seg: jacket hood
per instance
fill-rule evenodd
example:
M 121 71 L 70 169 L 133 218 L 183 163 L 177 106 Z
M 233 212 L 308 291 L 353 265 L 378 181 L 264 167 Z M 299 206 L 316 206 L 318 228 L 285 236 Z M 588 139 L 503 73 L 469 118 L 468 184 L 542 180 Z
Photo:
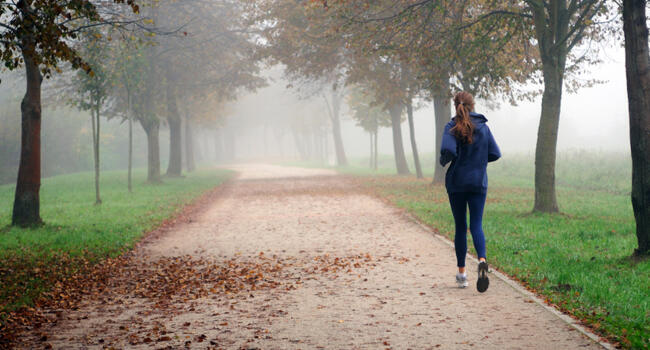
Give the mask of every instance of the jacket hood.
M 487 119 L 484 115 L 478 113 L 472 112 L 470 112 L 470 117 L 477 129 L 481 129 L 485 124 L 488 120 Z
M 487 119 L 484 115 L 474 112 L 470 112 L 470 118 L 475 126 L 475 130 L 479 130 L 480 129 L 484 126 L 486 125 Z M 453 125 L 455 125 L 455 116 L 452 120 Z

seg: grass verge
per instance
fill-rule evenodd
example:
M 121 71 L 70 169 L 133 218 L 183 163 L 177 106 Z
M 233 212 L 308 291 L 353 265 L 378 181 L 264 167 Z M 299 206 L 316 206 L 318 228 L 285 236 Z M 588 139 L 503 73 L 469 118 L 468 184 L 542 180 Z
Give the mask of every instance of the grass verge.
M 0 290 L 0 326 L 6 321 L 9 312 L 33 305 L 35 301 L 54 285 L 79 272 L 88 271 L 91 266 L 105 258 L 114 257 L 132 248 L 141 237 L 168 218 L 180 212 L 184 205 L 230 178 L 231 172 L 223 170 L 200 170 L 181 178 L 166 178 L 162 184 L 145 184 L 146 174 L 142 171 L 135 171 L 133 193 L 127 191 L 125 171 L 102 172 L 101 183 L 102 205 L 94 205 L 93 173 L 81 173 L 58 176 L 43 180 L 41 191 L 41 216 L 46 224 L 40 227 L 27 229 L 9 227 L 15 186 L 0 186 Z

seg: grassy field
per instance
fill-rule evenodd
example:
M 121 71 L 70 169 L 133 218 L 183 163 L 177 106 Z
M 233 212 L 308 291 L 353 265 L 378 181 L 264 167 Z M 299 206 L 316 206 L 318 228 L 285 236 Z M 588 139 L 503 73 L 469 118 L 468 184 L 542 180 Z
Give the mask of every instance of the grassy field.
M 9 226 L 15 186 L 0 186 L 0 322 L 3 313 L 24 306 L 28 306 L 52 284 L 69 275 L 84 269 L 103 258 L 116 256 L 132 247 L 145 232 L 152 229 L 177 212 L 186 204 L 206 191 L 217 186 L 230 177 L 233 173 L 222 170 L 202 170 L 189 174 L 186 178 L 167 179 L 161 184 L 145 184 L 146 174 L 142 171 L 135 171 L 133 193 L 128 193 L 126 185 L 126 172 L 102 172 L 101 185 L 102 205 L 94 206 L 93 173 L 80 173 L 60 176 L 44 179 L 41 190 L 41 216 L 45 223 L 42 227 L 30 229 L 13 228 Z
M 531 214 L 534 198 L 534 163 L 532 156 L 520 155 L 507 157 L 489 165 L 490 185 L 484 219 L 489 262 L 494 267 L 518 279 L 553 304 L 581 319 L 598 332 L 624 347 L 642 349 L 650 347 L 650 260 L 638 261 L 630 257 L 637 245 L 634 220 L 630 201 L 631 163 L 629 156 L 588 152 L 572 152 L 558 155 L 557 170 L 558 201 L 562 214 Z M 411 176 L 404 177 L 385 175 L 394 172 L 391 157 L 382 157 L 380 175 L 367 169 L 367 159 L 353 159 L 350 166 L 338 169 L 343 173 L 360 176 L 359 182 L 396 205 L 407 210 L 448 238 L 453 239 L 454 225 L 444 186 L 430 186 L 431 179 L 418 180 Z M 431 176 L 432 154 L 422 158 L 429 167 L 425 173 Z M 474 252 L 470 237 L 468 244 Z

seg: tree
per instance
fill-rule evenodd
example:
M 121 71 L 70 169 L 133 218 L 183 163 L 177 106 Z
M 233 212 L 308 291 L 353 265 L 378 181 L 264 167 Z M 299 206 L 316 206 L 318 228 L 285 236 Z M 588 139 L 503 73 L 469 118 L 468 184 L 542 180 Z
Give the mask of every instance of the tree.
M 427 96 L 434 101 L 436 134 L 441 134 L 444 126 L 451 118 L 450 101 L 452 90 L 467 89 L 486 99 L 491 99 L 495 96 L 503 96 L 512 99 L 518 91 L 511 88 L 514 84 L 528 80 L 535 65 L 531 58 L 529 44 L 515 40 L 522 37 L 529 38 L 529 29 L 516 17 L 494 16 L 470 23 L 464 21 L 472 15 L 482 13 L 482 8 L 495 3 L 476 0 L 468 1 L 424 1 L 354 0 L 334 2 L 320 1 L 327 12 L 341 19 L 331 30 L 335 33 L 339 33 L 346 38 L 345 45 L 355 52 L 355 57 L 375 56 L 384 61 L 391 59 L 399 62 L 412 78 L 406 80 L 404 89 L 408 92 L 404 98 L 407 109 L 413 98 Z M 434 183 L 444 181 L 443 169 L 436 160 Z M 412 137 L 412 145 L 417 172 L 417 148 Z M 436 157 L 439 157 L 439 142 L 437 142 Z
M 297 5 L 294 0 L 263 0 L 253 1 L 249 12 L 254 13 L 254 21 L 260 28 L 265 44 L 259 51 L 261 56 L 267 58 L 273 63 L 283 64 L 285 68 L 285 77 L 298 84 L 303 91 L 312 94 L 320 94 L 325 100 L 332 127 L 332 133 L 338 166 L 348 165 L 340 127 L 340 107 L 345 95 L 345 78 L 349 63 L 344 40 L 340 35 L 329 35 L 329 30 L 336 22 L 336 18 L 322 11 L 322 6 L 316 2 L 304 2 Z
M 207 95 L 221 103 L 235 98 L 241 90 L 254 90 L 266 83 L 259 76 L 259 70 L 254 52 L 255 45 L 244 21 L 242 2 L 232 0 L 215 1 L 167 1 L 160 3 L 159 16 L 171 34 L 160 39 L 157 58 L 163 66 L 165 79 L 160 82 L 164 85 L 166 100 L 166 118 L 170 131 L 170 156 L 167 176 L 180 176 L 182 168 L 181 121 L 185 120 L 186 163 L 190 172 L 195 168 L 194 159 L 192 122 L 196 119 L 189 110 L 183 111 L 183 100 L 188 101 L 191 95 L 192 103 L 205 104 Z
M 62 2 L 54 0 L 23 0 L 16 2 L 0 2 L 0 58 L 6 67 L 12 70 L 24 65 L 27 84 L 26 92 L 21 105 L 22 119 L 21 144 L 21 154 L 12 217 L 12 225 L 28 226 L 41 224 L 39 195 L 41 174 L 40 153 L 41 101 L 41 85 L 43 77 L 49 77 L 61 61 L 70 62 L 74 68 L 90 69 L 68 43 L 76 38 L 78 33 L 89 26 L 82 23 L 92 22 L 91 26 L 98 24 L 114 24 L 118 22 L 101 16 L 101 12 L 91 1 L 85 0 Z M 133 0 L 126 0 L 133 11 L 138 12 L 138 7 Z M 114 0 L 115 3 L 124 3 L 124 0 Z
M 110 95 L 112 84 L 111 67 L 108 66 L 109 62 L 108 56 L 109 48 L 101 32 L 96 28 L 91 28 L 82 34 L 78 50 L 85 63 L 91 68 L 91 72 L 78 71 L 72 83 L 75 88 L 71 95 L 71 103 L 80 109 L 91 112 L 93 151 L 95 178 L 95 191 L 96 197 L 95 204 L 101 204 L 100 189 L 99 181 L 100 175 L 100 116 L 105 103 Z
M 338 166 L 344 166 L 348 164 L 347 158 L 345 153 L 341 130 L 340 117 L 341 105 L 345 96 L 345 88 L 340 86 L 340 83 L 333 83 L 329 92 L 329 96 L 323 91 L 322 96 L 325 102 L 332 127 L 336 158 Z
M 597 62 L 595 56 L 586 54 L 574 55 L 575 48 L 589 40 L 597 40 L 603 33 L 602 17 L 607 17 L 609 8 L 605 0 L 564 0 L 484 1 L 478 0 L 449 2 L 436 0 L 393 2 L 385 3 L 365 0 L 342 2 L 324 2 L 329 9 L 339 9 L 354 27 L 360 22 L 367 28 L 375 28 L 371 33 L 382 32 L 382 42 L 389 43 L 395 36 L 406 35 L 412 44 L 403 47 L 417 49 L 412 55 L 434 64 L 426 67 L 436 74 L 429 80 L 441 87 L 449 83 L 447 77 L 456 78 L 465 89 L 483 92 L 501 89 L 510 93 L 513 80 L 520 81 L 533 77 L 531 68 L 539 68 L 544 83 L 542 106 L 536 151 L 534 211 L 547 212 L 557 212 L 558 208 L 555 194 L 555 160 L 562 91 L 564 85 L 573 90 L 580 87 L 580 81 L 569 78 L 587 64 Z M 526 51 L 532 42 L 536 44 L 538 52 L 535 56 Z M 435 93 L 444 96 L 445 88 L 438 88 Z M 445 103 L 441 108 L 445 115 L 449 111 Z M 468 80 L 467 71 L 476 78 Z M 418 49 L 425 47 L 429 53 Z M 472 68 L 476 63 L 480 67 Z M 369 47 L 379 46 L 375 43 Z
M 596 16 L 603 13 L 607 8 L 604 0 L 574 0 L 570 1 L 562 0 L 539 1 L 527 0 L 525 11 L 521 15 L 532 19 L 541 60 L 544 85 L 544 90 L 542 98 L 542 108 L 538 133 L 535 158 L 535 202 L 533 211 L 544 212 L 559 212 L 555 188 L 555 168 L 557 141 L 563 85 L 567 68 L 567 60 L 571 58 L 570 54 L 572 50 L 591 34 L 598 34 L 589 31 Z M 588 61 L 588 57 L 585 55 L 576 59 L 573 69 L 582 61 Z
M 127 189 L 132 192 L 133 141 L 133 113 L 134 96 L 136 92 L 143 90 L 144 80 L 141 71 L 146 64 L 143 53 L 143 48 L 146 43 L 139 38 L 133 35 L 120 35 L 115 46 L 110 47 L 115 51 L 111 54 L 118 59 L 114 63 L 114 93 L 116 102 L 113 106 L 117 109 L 111 112 L 115 115 L 121 115 L 123 119 L 128 122 L 128 152 Z
M 636 223 L 636 233 L 638 240 L 638 247 L 634 253 L 639 256 L 650 254 L 650 161 L 648 157 L 650 153 L 650 56 L 648 46 L 648 32 L 646 12 L 647 0 L 623 0 L 623 20 L 625 41 L 626 63 L 626 69 L 632 162 L 632 190 L 631 197 Z
M 378 154 L 377 150 L 378 140 L 378 132 L 380 127 L 387 127 L 391 125 L 390 114 L 372 98 L 372 95 L 368 93 L 360 86 L 356 86 L 348 97 L 347 102 L 351 110 L 353 119 L 357 121 L 357 125 L 363 128 L 370 136 L 370 167 L 377 171 L 378 163 Z

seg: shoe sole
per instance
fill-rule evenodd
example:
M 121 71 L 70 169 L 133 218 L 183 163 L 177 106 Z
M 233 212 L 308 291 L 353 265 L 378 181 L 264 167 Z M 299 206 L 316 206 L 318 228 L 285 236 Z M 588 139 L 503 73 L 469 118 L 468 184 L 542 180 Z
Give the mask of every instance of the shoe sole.
M 478 274 L 479 276 L 477 282 L 477 290 L 481 293 L 485 292 L 488 288 L 489 284 L 488 271 L 488 264 L 485 262 L 480 262 L 478 268 Z

